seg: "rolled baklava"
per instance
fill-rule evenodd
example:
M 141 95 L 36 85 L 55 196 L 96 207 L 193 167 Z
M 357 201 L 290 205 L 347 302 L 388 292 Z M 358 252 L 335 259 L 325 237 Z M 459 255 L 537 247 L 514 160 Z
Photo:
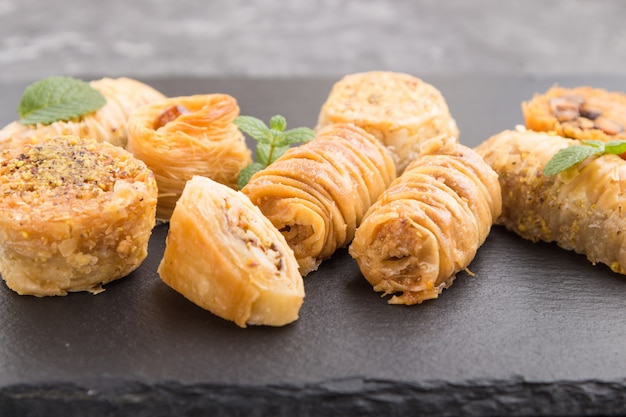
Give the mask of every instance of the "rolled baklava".
M 420 144 L 426 140 L 437 137 L 459 136 L 458 126 L 450 113 L 448 106 L 441 92 L 430 84 L 414 76 L 402 73 L 383 71 L 372 71 L 347 75 L 335 83 L 320 111 L 317 129 L 334 123 L 353 123 L 371 133 L 392 151 L 398 172 L 400 174 L 419 152 Z
M 88 291 L 96 293 L 102 290 L 102 285 L 127 275 L 138 267 L 147 256 L 148 241 L 155 223 L 157 188 L 154 176 L 145 164 L 120 147 L 107 143 L 67 136 L 46 139 L 20 149 L 5 151 L 0 155 L 0 273 L 9 287 L 20 294 L 40 296 L 64 295 L 72 291 Z
M 289 150 L 268 167 L 255 174 L 242 190 L 284 235 L 288 244 L 294 251 L 303 276 L 315 270 L 323 260 L 330 257 L 337 249 L 346 245 L 352 240 L 356 229 L 367 210 L 395 177 L 395 167 L 392 157 L 385 147 L 369 133 L 352 124 L 334 124 L 318 131 L 314 140 Z
M 159 187 L 159 199 L 157 211 L 157 218 L 168 220 L 187 181 L 195 175 L 205 176 L 237 190 L 237 179 L 240 171 L 252 162 L 251 151 L 247 146 L 244 137 L 233 121 L 239 114 L 239 107 L 234 97 L 224 94 L 209 94 L 167 98 L 143 107 L 135 112 L 129 120 L 129 137 L 127 149 L 137 157 L 145 162 L 154 173 Z
M 605 142 L 612 140 L 626 140 L 626 94 L 618 92 L 612 92 L 602 89 L 585 86 L 570 88 L 566 88 L 555 86 L 543 94 L 536 94 L 531 100 L 521 103 L 526 126 L 530 130 L 545 132 L 552 132 L 564 137 L 582 140 L 599 140 Z
M 148 85 L 136 80 L 128 78 L 105 78 L 91 81 L 90 85 L 95 89 L 101 92 L 106 100 L 106 104 L 98 110 L 72 121 L 58 121 L 48 125 L 39 124 L 35 125 L 24 125 L 17 121 L 12 122 L 0 130 L 0 150 L 17 148 L 29 143 L 34 143 L 40 139 L 62 135 L 69 135 L 90 138 L 99 142 L 107 142 L 117 146 L 125 147 L 127 140 L 127 122 L 132 112 L 143 105 L 166 98 L 163 94 Z
M 626 161 L 614 154 L 595 155 L 558 174 L 547 176 L 543 173 L 544 167 L 559 150 L 580 143 L 552 134 L 529 131 L 510 130 L 502 132 L 490 138 L 475 149 L 498 174 L 503 196 L 503 211 L 498 222 L 525 239 L 533 241 L 554 242 L 562 248 L 586 255 L 590 262 L 607 264 L 615 273 L 626 274 L 626 237 L 624 231 L 626 224 L 624 215 L 626 207 Z
M 349 248 L 350 255 L 356 260 L 363 275 L 372 285 L 375 291 L 382 292 L 383 296 L 392 294 L 389 303 L 411 305 L 438 297 L 442 290 L 451 285 L 457 273 L 466 269 L 487 237 L 493 223 L 501 211 L 501 195 L 497 175 L 473 150 L 460 144 L 453 138 L 428 140 L 422 147 L 420 154 L 368 210 Z
M 304 297 L 304 286 L 294 255 L 281 234 L 245 195 L 206 177 L 194 176 L 186 185 L 171 218 L 164 254 L 158 269 L 161 279 L 172 288 L 197 305 L 227 320 L 234 321 L 238 326 L 257 325 L 281 326 L 297 320 Z

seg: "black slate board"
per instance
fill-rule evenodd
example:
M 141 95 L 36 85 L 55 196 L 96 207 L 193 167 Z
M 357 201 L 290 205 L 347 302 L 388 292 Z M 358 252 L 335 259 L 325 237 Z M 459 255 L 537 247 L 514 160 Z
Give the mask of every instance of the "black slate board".
M 156 269 L 162 255 L 167 226 L 154 229 L 147 260 L 132 275 L 106 286 L 106 292 L 96 296 L 84 293 L 52 298 L 21 297 L 0 284 L 0 416 L 99 415 L 427 415 L 436 416 L 459 415 L 626 415 L 626 280 L 602 265 L 592 266 L 583 256 L 562 250 L 551 244 L 527 242 L 496 226 L 470 266 L 475 275 L 459 274 L 454 284 L 437 299 L 417 306 L 391 306 L 370 288 L 344 249 L 305 279 L 306 298 L 298 321 L 283 328 L 252 327 L 241 329 L 193 305 L 160 281 Z M 556 83 L 566 86 L 587 84 L 625 92 L 626 78 L 592 77 L 515 78 L 506 76 L 470 75 L 462 77 L 423 77 L 442 91 L 461 129 L 461 141 L 471 147 L 503 129 L 522 123 L 520 102 Z M 221 92 L 237 97 L 242 113 L 266 119 L 280 112 L 292 126 L 314 126 L 319 109 L 336 78 L 308 79 L 145 79 L 169 96 Z M 0 121 L 3 125 L 14 119 L 17 103 L 25 85 L 0 85 Z

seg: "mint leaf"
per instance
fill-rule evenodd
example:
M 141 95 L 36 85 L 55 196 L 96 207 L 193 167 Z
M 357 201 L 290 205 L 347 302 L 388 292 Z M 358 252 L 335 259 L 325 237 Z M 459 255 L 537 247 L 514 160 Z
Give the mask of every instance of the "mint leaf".
M 240 173 L 238 180 L 238 184 L 240 189 L 244 187 L 252 175 L 259 170 L 264 168 L 272 163 L 286 152 L 292 144 L 300 143 L 309 141 L 315 137 L 315 132 L 311 129 L 302 127 L 284 131 L 287 125 L 285 118 L 280 115 L 274 115 L 269 122 L 269 127 L 263 122 L 257 118 L 250 116 L 239 116 L 235 118 L 234 122 L 240 130 L 247 134 L 258 142 L 256 148 L 256 162 L 243 169 Z
M 271 128 L 270 131 L 271 134 L 273 139 L 272 140 L 272 144 L 276 145 L 277 144 L 281 142 L 284 135 L 283 131 Z
M 295 128 L 282 133 L 277 137 L 275 142 L 276 146 L 286 146 L 292 144 L 302 143 L 307 142 L 315 138 L 315 133 L 312 129 L 304 127 Z
M 17 109 L 21 123 L 25 125 L 50 124 L 59 121 L 67 121 L 75 119 L 99 109 L 107 103 L 104 96 L 87 82 L 70 77 L 58 76 L 51 76 L 29 85 L 25 90 Z
M 626 153 L 626 141 L 624 140 L 615 140 L 607 142 L 604 146 L 606 154 L 607 153 L 615 154 L 619 155 L 625 153 Z
M 273 146 L 266 144 L 257 144 L 256 155 L 256 161 L 264 165 L 264 166 L 268 166 L 285 153 L 288 148 L 289 150 L 290 145 L 278 146 Z
M 602 148 L 605 146 L 605 142 L 604 142 L 597 140 L 588 139 L 586 140 L 582 140 L 581 143 L 598 148 Z
M 266 167 L 264 165 L 256 162 L 253 162 L 240 171 L 238 178 L 238 186 L 240 190 L 246 185 L 251 177 L 257 172 L 261 170 Z
M 268 164 L 269 165 L 272 163 L 286 152 L 290 147 L 289 145 L 285 145 L 285 146 L 275 146 L 271 155 L 269 155 Z
M 312 129 L 304 127 L 300 127 L 289 130 L 284 133 L 287 139 L 287 142 L 291 144 L 298 143 L 302 143 L 310 141 L 315 138 L 315 133 Z
M 574 145 L 559 150 L 544 167 L 543 172 L 546 176 L 554 175 L 571 167 L 591 156 L 596 154 L 600 154 L 604 152 L 604 146 L 600 147 L 585 145 Z
M 270 164 L 269 160 L 270 154 L 272 151 L 272 147 L 270 144 L 262 143 L 258 143 L 256 149 L 256 161 L 259 163 L 263 164 L 263 166 L 266 166 Z
M 281 132 L 284 131 L 287 125 L 286 120 L 283 116 L 279 115 L 275 115 L 270 119 L 269 124 L 270 129 L 273 129 Z
M 614 140 L 605 143 L 597 140 L 582 140 L 583 145 L 575 145 L 559 150 L 544 167 L 544 175 L 553 175 L 565 170 L 581 162 L 592 155 L 611 154 L 620 155 L 626 153 L 626 140 Z
M 271 133 L 268 127 L 260 119 L 250 116 L 237 116 L 233 122 L 241 131 L 247 134 L 257 141 L 261 143 L 271 143 L 272 137 Z

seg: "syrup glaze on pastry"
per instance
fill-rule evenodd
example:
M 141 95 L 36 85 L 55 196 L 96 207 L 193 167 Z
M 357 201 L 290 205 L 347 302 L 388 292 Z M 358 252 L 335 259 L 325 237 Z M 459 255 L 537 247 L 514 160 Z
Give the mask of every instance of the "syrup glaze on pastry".
M 69 136 L 46 139 L 18 150 L 4 151 L 0 158 L 0 274 L 10 288 L 19 293 L 39 296 L 64 295 L 71 291 L 102 291 L 101 285 L 126 276 L 140 265 L 147 255 L 148 241 L 155 223 L 157 189 L 153 174 L 146 165 L 118 146 Z
M 393 304 L 416 304 L 428 299 L 437 298 L 443 289 L 450 286 L 458 272 L 466 269 L 487 237 L 491 227 L 501 210 L 501 193 L 496 173 L 471 149 L 458 143 L 453 138 L 430 140 L 423 145 L 422 152 L 390 186 L 367 212 L 349 249 L 350 255 L 355 258 L 363 275 L 372 285 L 375 291 L 392 296 L 389 302 Z
M 304 298 L 304 285 L 293 253 L 280 233 L 245 195 L 206 177 L 194 176 L 186 185 L 171 218 L 164 255 L 157 271 L 165 283 L 199 306 L 227 320 L 234 321 L 238 326 L 257 325 L 281 326 L 296 321 Z
M 127 147 L 135 156 L 145 162 L 154 173 L 159 187 L 159 199 L 157 211 L 157 218 L 165 220 L 169 219 L 187 181 L 195 175 L 205 176 L 237 190 L 237 179 L 240 171 L 252 161 L 250 149 L 246 145 L 244 137 L 233 121 L 239 114 L 239 108 L 235 99 L 231 96 L 223 94 L 210 94 L 168 98 L 143 107 L 135 112 L 129 120 L 129 139 Z
M 289 245 L 294 251 L 303 275 L 315 270 L 323 260 L 329 257 L 339 248 L 349 244 L 366 211 L 395 177 L 395 167 L 392 157 L 385 147 L 369 133 L 352 124 L 334 124 L 318 131 L 314 140 L 289 150 L 268 167 L 255 174 L 242 190 L 284 235 Z
M 399 175 L 419 153 L 420 144 L 426 140 L 438 137 L 459 136 L 458 128 L 449 111 L 448 106 L 441 92 L 431 85 L 412 75 L 386 71 L 373 71 L 346 75 L 334 85 L 320 111 L 317 129 L 335 123 L 353 123 L 372 134 L 391 150 Z
M 562 248 L 586 255 L 592 263 L 604 263 L 617 273 L 626 274 L 626 237 L 624 232 L 626 200 L 626 162 L 618 155 L 607 154 L 592 157 L 556 175 L 547 176 L 543 174 L 543 168 L 560 149 L 578 144 L 578 141 L 543 132 L 508 130 L 492 136 L 475 149 L 498 174 L 503 196 L 503 211 L 498 222 L 525 239 L 536 241 L 554 242 Z

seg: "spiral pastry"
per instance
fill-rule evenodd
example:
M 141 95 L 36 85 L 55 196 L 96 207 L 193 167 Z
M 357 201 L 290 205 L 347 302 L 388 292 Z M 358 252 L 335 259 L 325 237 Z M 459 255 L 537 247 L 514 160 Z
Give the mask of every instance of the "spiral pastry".
M 250 149 L 246 145 L 244 137 L 233 122 L 239 113 L 239 106 L 232 96 L 224 94 L 208 94 L 168 98 L 143 107 L 135 112 L 129 120 L 129 137 L 127 149 L 148 165 L 155 175 L 159 189 L 159 199 L 157 209 L 157 218 L 165 220 L 169 219 L 187 181 L 195 175 L 204 176 L 237 190 L 238 173 L 252 161 Z
M 105 78 L 89 82 L 91 86 L 102 93 L 106 100 L 106 104 L 98 110 L 82 117 L 76 121 L 59 121 L 48 125 L 38 124 L 33 126 L 21 124 L 18 120 L 5 126 L 0 132 L 0 150 L 18 148 L 25 144 L 33 143 L 41 139 L 63 135 L 70 135 L 88 138 L 101 142 L 107 142 L 117 146 L 125 147 L 127 140 L 127 125 L 130 115 L 138 108 L 146 104 L 166 98 L 163 94 L 151 87 L 139 81 L 128 78 Z
M 334 123 L 353 123 L 372 134 L 391 150 L 399 175 L 419 152 L 420 144 L 426 140 L 438 137 L 454 136 L 458 137 L 459 133 L 457 125 L 450 112 L 444 97 L 434 86 L 412 75 L 386 71 L 372 71 L 347 75 L 334 84 L 320 111 L 317 129 Z
M 339 248 L 349 244 L 366 211 L 395 177 L 395 167 L 392 157 L 381 143 L 362 129 L 352 124 L 335 124 L 320 130 L 313 141 L 291 149 L 267 168 L 255 174 L 242 190 L 261 210 L 282 233 L 293 250 L 303 276 L 315 270 L 323 260 L 329 257 Z
M 172 215 L 164 254 L 158 268 L 159 275 L 165 283 L 197 305 L 227 320 L 234 321 L 238 326 L 257 325 L 281 326 L 296 320 L 305 295 L 303 282 L 293 253 L 280 233 L 245 195 L 206 177 L 195 176 L 188 181 Z
M 384 295 L 394 294 L 388 302 L 395 304 L 416 304 L 428 299 L 437 298 L 443 289 L 449 287 L 458 272 L 467 268 L 487 236 L 494 221 L 500 215 L 501 205 L 500 188 L 496 174 L 474 151 L 458 143 L 453 138 L 432 140 L 424 143 L 421 154 L 389 187 L 367 212 L 349 248 L 349 253 L 356 261 L 365 278 Z

